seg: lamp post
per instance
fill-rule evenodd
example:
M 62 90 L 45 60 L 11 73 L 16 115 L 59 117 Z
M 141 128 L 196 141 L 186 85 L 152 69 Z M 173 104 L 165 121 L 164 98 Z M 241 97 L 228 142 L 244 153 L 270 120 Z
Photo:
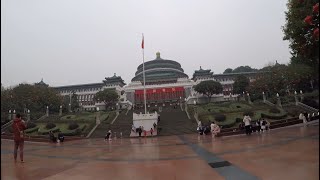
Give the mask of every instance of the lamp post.
M 303 100 L 303 93 L 301 89 L 300 91 L 301 103 Z
M 100 114 L 99 107 L 95 108 L 97 109 L 96 118 L 96 123 L 97 125 L 101 123 L 100 118 Z
M 297 92 L 295 90 L 294 95 L 295 101 L 295 105 L 298 105 L 299 100 L 298 102 Z
M 62 105 L 60 105 L 59 114 L 59 116 L 62 116 Z
M 15 119 L 16 117 L 16 111 L 14 109 L 13 112 L 12 118 Z
M 248 103 L 251 104 L 252 104 L 251 100 L 250 95 L 251 94 L 247 93 L 248 99 Z
M 263 102 L 266 102 L 266 96 L 264 92 L 262 92 L 263 96 Z
M 47 105 L 46 107 L 46 115 L 48 118 L 49 114 L 49 109 Z
M 196 115 L 197 113 L 196 101 L 194 99 L 194 111 Z
M 30 110 L 28 108 L 27 113 L 27 121 L 30 121 Z
M 9 110 L 8 119 L 10 122 L 12 119 L 12 117 L 11 110 Z
M 277 98 L 277 107 L 278 105 L 281 109 L 282 108 L 281 101 L 278 93 L 276 94 Z

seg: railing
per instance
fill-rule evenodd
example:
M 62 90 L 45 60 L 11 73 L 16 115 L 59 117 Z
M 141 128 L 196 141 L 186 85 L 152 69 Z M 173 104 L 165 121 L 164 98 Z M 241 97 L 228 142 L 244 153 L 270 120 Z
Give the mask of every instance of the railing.
M 2 132 L 11 125 L 12 125 L 13 121 L 14 120 L 12 120 L 8 122 L 1 127 L 1 132 Z
M 275 106 L 276 105 L 267 100 L 266 100 L 262 102 L 264 102 L 264 103 L 271 106 Z
M 319 110 L 315 108 L 312 107 L 300 102 L 297 102 L 297 105 L 307 109 L 313 112 L 319 112 Z
M 38 119 L 35 121 L 39 121 L 45 119 L 47 117 L 46 114 L 42 116 Z

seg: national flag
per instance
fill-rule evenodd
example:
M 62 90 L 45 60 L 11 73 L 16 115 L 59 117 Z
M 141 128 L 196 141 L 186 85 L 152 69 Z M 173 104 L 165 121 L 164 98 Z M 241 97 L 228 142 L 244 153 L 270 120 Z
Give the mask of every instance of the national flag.
M 144 48 L 144 36 L 142 34 L 142 43 L 141 46 L 143 50 Z

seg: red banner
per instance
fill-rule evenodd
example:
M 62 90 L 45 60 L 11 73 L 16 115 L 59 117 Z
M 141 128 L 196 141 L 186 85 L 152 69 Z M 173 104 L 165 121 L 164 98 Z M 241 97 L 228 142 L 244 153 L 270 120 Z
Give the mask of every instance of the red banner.
M 175 92 L 180 91 L 184 91 L 184 87 L 173 87 L 171 88 L 164 88 L 150 89 L 146 89 L 146 93 L 148 94 L 157 93 Z M 144 90 L 135 90 L 135 94 L 143 94 Z

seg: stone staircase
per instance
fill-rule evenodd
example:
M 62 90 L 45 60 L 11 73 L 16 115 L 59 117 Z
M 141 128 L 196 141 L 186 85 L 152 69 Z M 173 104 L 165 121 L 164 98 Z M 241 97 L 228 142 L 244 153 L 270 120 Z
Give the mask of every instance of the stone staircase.
M 197 124 L 194 118 L 189 119 L 187 115 L 184 111 L 181 110 L 180 106 L 179 106 L 175 109 L 171 106 L 167 107 L 164 107 L 162 111 L 161 113 L 160 111 L 160 121 L 158 124 L 158 128 L 160 128 L 160 130 L 158 133 L 159 136 L 185 134 L 196 133 Z
M 101 123 L 91 135 L 90 138 L 102 138 L 106 135 L 108 130 L 111 130 L 112 132 L 112 136 L 116 135 L 119 139 L 120 135 L 120 132 L 122 132 L 122 136 L 123 138 L 131 136 L 130 135 L 132 123 L 132 114 L 133 114 L 132 110 L 129 111 L 123 111 L 119 114 L 117 118 L 114 122 L 113 124 L 107 123 L 102 121 Z

